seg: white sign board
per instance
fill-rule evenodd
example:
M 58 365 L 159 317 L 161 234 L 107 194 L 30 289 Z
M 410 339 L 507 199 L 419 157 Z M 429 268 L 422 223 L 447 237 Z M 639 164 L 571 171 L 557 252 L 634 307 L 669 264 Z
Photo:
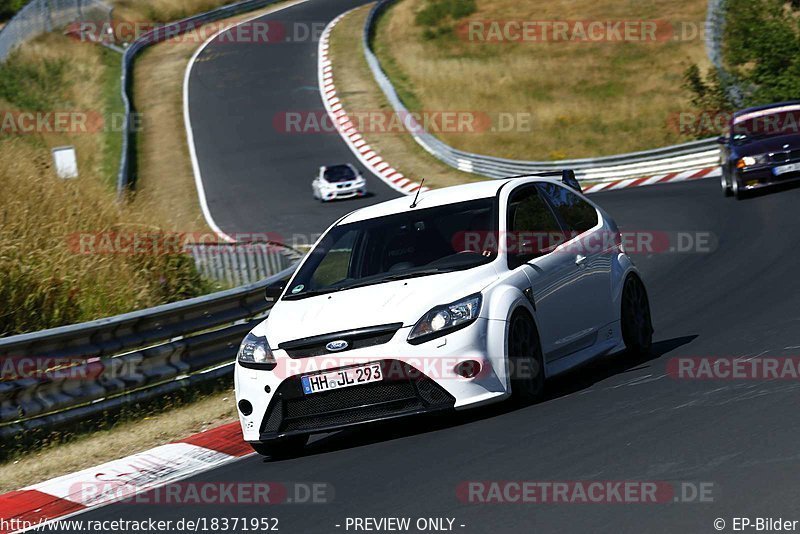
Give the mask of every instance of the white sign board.
M 54 163 L 57 175 L 63 179 L 78 178 L 78 170 L 75 150 L 73 146 L 66 146 L 52 149 Z

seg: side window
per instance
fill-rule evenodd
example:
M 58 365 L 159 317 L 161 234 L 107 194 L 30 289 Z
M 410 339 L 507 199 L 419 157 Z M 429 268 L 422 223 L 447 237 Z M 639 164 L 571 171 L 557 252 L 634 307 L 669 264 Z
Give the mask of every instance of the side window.
M 577 195 L 567 188 L 550 183 L 541 183 L 539 186 L 546 197 L 551 203 L 563 222 L 566 224 L 568 231 L 576 234 L 581 234 L 596 226 L 599 220 L 596 209 Z
M 509 200 L 507 214 L 508 218 L 506 239 L 509 267 L 513 269 L 532 259 L 547 253 L 558 243 L 558 236 L 562 231 L 552 211 L 534 186 L 528 186 L 513 192 Z

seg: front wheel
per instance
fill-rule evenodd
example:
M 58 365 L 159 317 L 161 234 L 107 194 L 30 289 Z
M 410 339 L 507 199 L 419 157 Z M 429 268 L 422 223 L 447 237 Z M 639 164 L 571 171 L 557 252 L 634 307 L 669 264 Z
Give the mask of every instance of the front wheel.
M 739 181 L 735 176 L 731 176 L 732 184 L 732 194 L 736 200 L 742 200 L 745 196 L 746 192 L 740 185 Z
M 308 436 L 290 436 L 292 437 L 281 438 L 271 441 L 263 443 L 252 443 L 250 444 L 256 453 L 275 459 L 290 458 L 300 454 L 308 441 Z
M 544 392 L 545 378 L 542 352 L 538 333 L 531 317 L 526 312 L 517 312 L 512 317 L 509 329 L 509 358 L 511 377 L 510 381 L 513 401 L 520 404 L 527 404 L 540 400 Z
M 653 331 L 649 301 L 644 285 L 636 275 L 629 275 L 625 282 L 622 297 L 621 323 L 623 340 L 628 351 L 635 355 L 646 355 L 650 353 L 652 346 L 652 337 Z
M 721 184 L 723 191 L 724 196 L 726 197 L 730 197 L 734 194 L 731 188 L 728 184 L 727 178 L 726 177 L 725 172 L 721 172 Z

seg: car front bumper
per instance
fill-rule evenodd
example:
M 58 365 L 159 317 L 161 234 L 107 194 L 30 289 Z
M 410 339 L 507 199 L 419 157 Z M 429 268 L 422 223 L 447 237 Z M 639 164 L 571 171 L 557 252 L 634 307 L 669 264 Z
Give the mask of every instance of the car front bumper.
M 246 415 L 238 411 L 245 441 L 264 442 L 287 436 L 331 431 L 351 426 L 418 414 L 471 407 L 505 398 L 508 394 L 504 339 L 506 322 L 479 318 L 474 324 L 443 337 L 414 346 L 406 342 L 410 327 L 400 328 L 388 343 L 327 355 L 304 358 L 290 358 L 284 350 L 274 350 L 278 365 L 273 371 L 247 369 L 237 364 L 235 374 L 237 402 L 245 399 L 252 405 L 252 414 Z M 384 380 L 306 395 L 300 384 L 300 377 L 369 363 L 381 363 Z M 477 361 L 482 369 L 474 378 L 462 378 L 456 371 L 456 365 L 466 361 Z M 500 340 L 493 348 L 488 340 Z
M 322 200 L 329 201 L 329 200 L 351 198 L 366 195 L 366 183 L 360 185 L 356 185 L 340 188 L 330 188 L 320 189 L 319 194 Z
M 800 180 L 800 171 L 789 172 L 784 174 L 776 175 L 773 170 L 777 165 L 767 166 L 750 169 L 738 170 L 734 173 L 734 178 L 738 180 L 740 189 L 749 190 L 753 190 L 774 185 L 792 182 Z

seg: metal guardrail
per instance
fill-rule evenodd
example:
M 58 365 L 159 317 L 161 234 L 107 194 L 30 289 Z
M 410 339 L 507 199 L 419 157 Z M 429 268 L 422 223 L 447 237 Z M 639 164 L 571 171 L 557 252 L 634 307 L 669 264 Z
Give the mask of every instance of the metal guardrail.
M 723 45 L 726 17 L 727 0 L 709 0 L 705 26 L 706 36 L 705 40 L 707 56 L 718 73 L 719 77 L 727 91 L 730 102 L 737 107 L 742 107 L 744 99 L 742 90 L 736 82 L 735 78 L 728 72 L 724 64 L 723 53 Z
M 131 116 L 135 110 L 132 103 L 131 86 L 133 64 L 135 56 L 145 48 L 194 29 L 204 24 L 233 16 L 276 3 L 281 0 L 245 0 L 158 27 L 146 33 L 132 42 L 123 55 L 122 65 L 121 90 L 124 109 L 124 116 L 122 128 L 123 134 L 121 157 L 117 181 L 117 192 L 120 199 L 135 183 L 136 176 L 135 169 L 135 158 L 134 139 L 135 133 L 132 127 Z
M 156 398 L 189 385 L 219 378 L 230 374 L 239 343 L 255 322 L 266 316 L 271 305 L 266 302 L 264 291 L 268 284 L 290 277 L 293 267 L 265 280 L 231 290 L 104 319 L 0 339 L 0 363 L 4 372 L 0 381 L 0 436 L 4 441 L 21 432 L 42 428 L 51 429 L 97 416 L 127 404 Z
M 413 138 L 428 152 L 445 163 L 462 171 L 497 178 L 536 172 L 557 170 L 567 167 L 574 169 L 582 181 L 597 181 L 644 176 L 654 174 L 676 172 L 707 167 L 718 164 L 718 148 L 714 139 L 706 139 L 658 149 L 612 156 L 554 161 L 528 161 L 514 160 L 472 153 L 453 148 L 426 131 L 418 124 L 414 124 L 413 116 L 404 105 L 389 79 L 383 70 L 371 44 L 375 31 L 377 18 L 396 0 L 380 0 L 370 11 L 365 24 L 362 41 L 367 61 L 375 79 L 393 108 L 400 116 L 408 117 Z
M 39 35 L 67 25 L 72 21 L 96 18 L 107 21 L 111 19 L 112 8 L 99 0 L 32 0 L 16 13 L 0 31 L 0 62 L 5 61 L 13 49 L 26 41 Z
M 302 253 L 286 246 L 285 244 L 269 242 L 206 243 L 190 243 L 186 245 L 186 252 L 192 256 L 197 269 L 205 278 L 222 282 L 232 287 L 253 283 L 283 271 L 301 259 Z

